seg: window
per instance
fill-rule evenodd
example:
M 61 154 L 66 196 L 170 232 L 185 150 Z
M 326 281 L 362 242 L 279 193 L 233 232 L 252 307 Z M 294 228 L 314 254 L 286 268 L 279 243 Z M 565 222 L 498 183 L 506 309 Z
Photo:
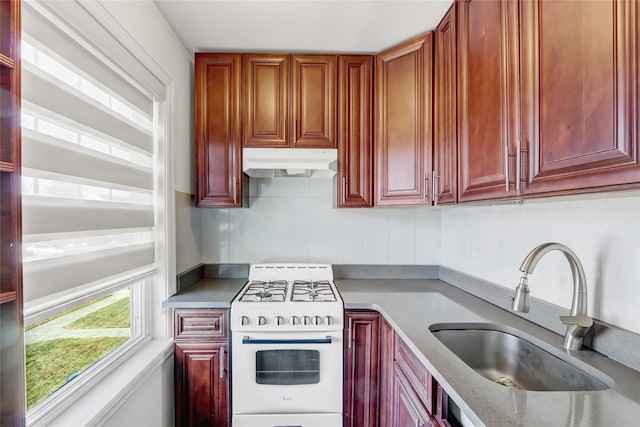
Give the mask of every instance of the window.
M 24 301 L 28 420 L 32 422 L 64 404 L 65 399 L 85 386 L 91 378 L 98 378 L 150 338 L 150 304 L 160 283 L 165 264 L 161 257 L 165 234 L 166 202 L 159 188 L 164 180 L 159 115 L 163 95 L 152 89 L 159 87 L 153 74 L 138 71 L 133 77 L 91 39 L 97 35 L 80 32 L 77 28 L 99 31 L 100 26 L 89 27 L 80 13 L 68 14 L 70 21 L 58 21 L 51 8 L 75 8 L 86 15 L 87 9 L 77 3 L 61 2 L 55 4 L 33 1 L 23 3 L 22 82 L 22 166 Z M 74 18 L 82 23 L 77 27 L 69 24 Z

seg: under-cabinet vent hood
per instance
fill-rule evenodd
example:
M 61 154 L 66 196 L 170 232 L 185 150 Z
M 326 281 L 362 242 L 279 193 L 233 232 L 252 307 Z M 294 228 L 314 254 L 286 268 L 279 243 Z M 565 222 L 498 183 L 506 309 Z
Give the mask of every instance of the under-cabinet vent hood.
M 281 177 L 300 177 L 323 178 L 331 178 L 337 173 L 337 149 L 269 148 L 243 148 L 243 172 L 252 177 L 262 178 Z

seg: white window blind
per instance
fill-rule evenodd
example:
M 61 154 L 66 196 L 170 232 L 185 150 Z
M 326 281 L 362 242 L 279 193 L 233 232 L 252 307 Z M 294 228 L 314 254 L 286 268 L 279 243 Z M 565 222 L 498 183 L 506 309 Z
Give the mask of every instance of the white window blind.
M 23 234 L 25 323 L 29 325 L 130 284 L 133 279 L 150 276 L 154 272 L 157 228 L 154 157 L 156 103 L 152 97 L 82 38 L 61 30 L 60 26 L 27 1 L 23 10 L 22 79 Z

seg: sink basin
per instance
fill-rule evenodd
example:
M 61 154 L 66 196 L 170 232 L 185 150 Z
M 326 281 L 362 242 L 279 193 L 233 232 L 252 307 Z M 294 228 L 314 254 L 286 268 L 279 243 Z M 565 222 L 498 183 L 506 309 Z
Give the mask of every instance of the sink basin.
M 565 353 L 550 346 L 546 350 L 541 347 L 544 343 L 509 327 L 495 324 L 475 323 L 453 323 L 449 324 L 435 324 L 430 327 L 431 332 L 450 350 L 476 372 L 494 383 L 517 389 L 535 391 L 592 391 L 609 389 L 613 384 L 613 380 L 597 370 Z M 539 341 L 540 345 L 536 345 L 531 341 Z M 580 369 L 577 365 L 583 365 Z

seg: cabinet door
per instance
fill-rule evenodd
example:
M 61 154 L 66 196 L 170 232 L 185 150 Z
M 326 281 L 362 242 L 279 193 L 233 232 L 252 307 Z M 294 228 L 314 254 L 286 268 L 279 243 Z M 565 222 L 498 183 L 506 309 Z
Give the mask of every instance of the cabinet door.
M 395 363 L 394 368 L 391 403 L 393 410 L 393 415 L 390 426 L 397 427 L 415 426 L 417 427 L 437 425 L 427 409 L 419 397 L 412 388 L 409 382 L 401 369 Z
M 244 55 L 244 76 L 245 80 L 244 91 L 244 146 L 257 147 L 289 147 L 288 137 L 289 93 L 289 77 L 290 61 L 288 55 Z
M 195 118 L 196 158 L 196 196 L 197 206 L 214 207 L 225 207 L 242 206 L 242 161 L 240 104 L 241 58 L 240 54 L 225 54 L 195 53 Z
M 377 121 L 375 136 L 375 202 L 376 206 L 401 205 L 431 205 L 429 185 L 432 168 L 431 146 L 432 140 L 432 33 L 428 33 L 382 53 L 377 56 L 375 112 Z
M 229 426 L 229 404 L 228 355 L 227 342 L 212 342 L 208 343 L 175 343 L 175 374 L 176 426 Z
M 339 151 L 338 164 L 338 207 L 372 207 L 372 136 L 371 125 L 372 103 L 372 56 L 340 56 L 338 60 L 338 147 Z
M 515 187 L 515 150 L 518 132 L 517 89 L 517 26 L 518 19 L 517 14 L 518 2 L 506 0 L 463 0 L 458 3 L 458 103 L 459 177 L 458 200 L 466 201 L 512 197 L 517 194 Z
M 337 60 L 336 56 L 322 56 L 296 55 L 292 57 L 293 68 L 292 109 L 293 116 L 292 121 L 293 127 L 291 147 L 321 148 L 336 148 L 335 130 L 336 120 L 336 88 Z
M 346 312 L 345 324 L 347 325 L 346 336 L 344 384 L 344 425 L 357 427 L 378 426 L 378 406 L 379 350 L 379 331 L 380 317 L 377 312 L 363 311 Z
M 638 91 L 638 57 L 639 7 L 637 1 L 617 0 L 571 2 L 559 1 L 528 1 L 521 4 L 524 136 L 523 146 L 529 149 L 528 163 L 524 193 L 529 194 L 558 194 L 627 187 L 640 181 L 640 155 Z
M 449 10 L 435 31 L 434 92 L 434 159 L 433 172 L 434 204 L 455 204 L 457 200 L 457 129 L 456 96 L 456 7 L 457 3 L 454 3 Z

